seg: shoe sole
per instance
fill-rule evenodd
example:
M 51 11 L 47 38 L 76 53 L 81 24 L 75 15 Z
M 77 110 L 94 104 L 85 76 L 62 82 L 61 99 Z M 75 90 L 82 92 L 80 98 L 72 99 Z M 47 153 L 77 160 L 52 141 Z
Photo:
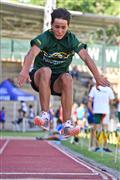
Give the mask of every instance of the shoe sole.
M 80 128 L 78 127 L 71 129 L 67 132 L 69 133 L 65 133 L 63 128 L 63 130 L 61 130 L 60 134 L 65 136 L 67 138 L 71 136 L 75 136 L 79 134 L 80 132 Z
M 40 119 L 38 118 L 40 117 L 36 117 L 34 120 L 34 124 L 39 127 L 45 130 L 49 131 L 49 127 L 46 127 L 42 124 L 44 124 L 44 122 L 42 123 Z

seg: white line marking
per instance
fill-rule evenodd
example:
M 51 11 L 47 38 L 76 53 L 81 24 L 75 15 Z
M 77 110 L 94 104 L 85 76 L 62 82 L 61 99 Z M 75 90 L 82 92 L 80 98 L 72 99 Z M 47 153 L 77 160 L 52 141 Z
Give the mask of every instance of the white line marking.
M 61 152 L 73 160 L 80 164 L 84 166 L 93 172 L 97 172 L 96 171 L 92 169 L 92 168 L 81 162 L 72 156 L 61 149 L 55 145 L 49 142 L 47 143 L 54 147 Z
M 8 139 L 7 139 L 4 144 L 0 150 L 0 156 L 2 154 L 8 144 L 10 140 Z
M 106 180 L 109 178 L 104 174 L 103 173 L 98 171 L 94 169 L 92 169 L 94 168 L 87 165 L 84 163 L 80 162 L 80 160 L 78 160 L 69 154 L 64 151 L 54 144 L 50 142 L 47 143 L 54 147 L 61 152 L 73 160 L 77 162 L 77 163 L 82 165 L 87 168 L 93 172 L 93 174 L 96 173 L 98 175 L 102 176 L 103 179 Z M 87 173 L 86 172 L 86 174 L 87 174 Z

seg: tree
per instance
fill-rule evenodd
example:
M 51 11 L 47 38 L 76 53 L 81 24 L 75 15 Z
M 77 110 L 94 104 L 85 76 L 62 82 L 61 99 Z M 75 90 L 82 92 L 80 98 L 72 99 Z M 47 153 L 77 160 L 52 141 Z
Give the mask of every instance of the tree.
M 120 1 L 118 0 L 73 0 L 75 1 L 69 0 L 56 0 L 57 4 L 57 7 L 63 7 L 67 9 L 76 11 L 80 11 L 84 13 L 93 13 L 98 14 L 115 15 L 120 15 Z M 15 0 L 18 2 L 22 2 L 20 1 L 24 2 L 29 3 L 36 5 L 45 6 L 45 0 Z

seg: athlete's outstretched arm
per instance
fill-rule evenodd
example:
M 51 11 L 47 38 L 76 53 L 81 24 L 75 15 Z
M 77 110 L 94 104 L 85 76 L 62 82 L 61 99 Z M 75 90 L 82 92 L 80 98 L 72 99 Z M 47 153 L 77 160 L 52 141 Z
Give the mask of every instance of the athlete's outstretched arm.
M 99 85 L 104 86 L 110 86 L 110 82 L 102 75 L 100 74 L 95 63 L 94 62 L 85 49 L 81 49 L 79 53 L 78 53 L 80 57 L 85 63 L 92 73 L 94 77 L 96 80 L 96 85 L 99 86 Z
M 36 56 L 40 53 L 40 49 L 35 45 L 33 46 L 32 46 L 30 50 L 28 52 L 24 59 L 24 61 L 22 69 L 18 77 L 18 81 L 17 82 L 19 86 L 23 86 L 27 80 L 28 81 L 30 82 L 29 71 L 30 68 Z

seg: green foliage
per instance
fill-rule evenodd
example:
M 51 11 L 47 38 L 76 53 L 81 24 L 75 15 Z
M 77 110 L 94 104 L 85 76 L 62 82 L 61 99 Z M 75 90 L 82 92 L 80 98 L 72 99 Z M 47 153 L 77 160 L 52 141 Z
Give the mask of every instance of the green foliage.
M 31 4 L 43 6 L 45 6 L 45 0 L 30 0 L 31 2 Z
M 101 14 L 116 15 L 120 15 L 120 1 L 118 0 L 73 0 L 75 1 L 69 0 L 56 0 L 56 3 L 57 7 L 63 7 L 67 9 L 76 11 L 80 11 L 84 13 L 90 13 Z M 15 3 L 15 1 L 18 2 L 27 3 L 36 5 L 45 6 L 46 0 L 13 0 Z
M 60 7 L 64 7 L 70 10 L 72 10 L 84 12 L 92 12 L 93 11 L 93 7 L 91 5 L 93 4 L 93 0 L 90 1 L 92 2 L 90 2 L 87 0 L 81 1 L 83 0 L 77 1 L 79 0 L 70 1 L 72 0 L 65 0 L 67 1 L 62 0 L 58 0 L 57 2 L 57 6 Z
M 83 0 L 85 1 L 81 0 L 73 0 L 75 1 L 68 0 L 64 1 L 66 0 L 58 0 L 57 3 L 57 7 L 64 7 L 70 10 L 74 10 L 83 12 L 84 13 L 90 13 L 103 14 L 116 15 L 120 14 L 120 1 L 110 0 Z

